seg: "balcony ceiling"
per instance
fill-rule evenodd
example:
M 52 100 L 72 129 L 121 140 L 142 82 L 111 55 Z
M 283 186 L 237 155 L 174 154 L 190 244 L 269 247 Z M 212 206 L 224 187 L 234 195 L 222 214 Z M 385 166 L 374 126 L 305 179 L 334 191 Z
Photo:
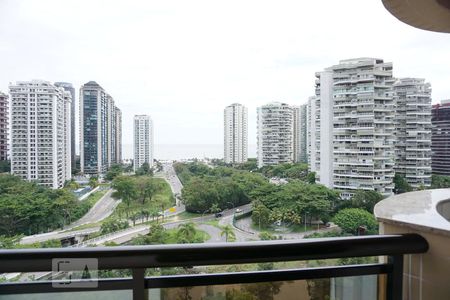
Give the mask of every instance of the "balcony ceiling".
M 383 4 L 388 11 L 401 21 L 414 27 L 421 29 L 438 32 L 450 33 L 450 0 L 382 0 Z

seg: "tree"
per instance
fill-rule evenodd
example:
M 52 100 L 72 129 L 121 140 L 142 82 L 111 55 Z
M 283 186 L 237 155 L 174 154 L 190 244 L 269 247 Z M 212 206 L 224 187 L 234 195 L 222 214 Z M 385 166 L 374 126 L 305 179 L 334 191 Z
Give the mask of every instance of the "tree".
M 434 173 L 431 177 L 431 188 L 434 189 L 445 188 L 449 188 L 450 186 L 450 176 L 438 175 L 434 175 Z
M 395 194 L 399 194 L 412 191 L 412 187 L 411 187 L 403 176 L 399 174 L 395 174 L 394 179 L 394 183 L 395 187 L 394 188 L 394 192 Z
M 306 177 L 306 182 L 310 183 L 311 184 L 315 184 L 316 182 L 316 173 L 314 172 L 310 172 Z
M 181 224 L 178 228 L 177 235 L 177 242 L 182 244 L 187 243 L 192 243 L 195 241 L 196 231 L 194 223 L 190 222 L 188 223 Z
M 376 233 L 377 229 L 377 222 L 374 216 L 370 213 L 363 209 L 357 208 L 348 208 L 340 211 L 335 215 L 333 220 L 343 231 L 351 234 L 356 235 L 359 227 L 364 226 L 367 230 L 368 233 Z
M 94 176 L 90 177 L 89 182 L 89 186 L 90 184 L 91 188 L 94 188 L 98 186 L 98 178 Z
M 129 227 L 128 221 L 124 220 L 114 219 L 110 219 L 103 222 L 100 229 L 102 234 L 105 234 L 118 231 Z
M 122 201 L 126 207 L 126 213 L 128 219 L 130 205 L 131 205 L 132 201 L 136 199 L 137 197 L 137 191 L 136 187 L 135 182 L 132 177 L 126 176 L 119 176 L 113 181 L 112 186 L 116 191 L 113 195 L 115 198 L 123 200 Z
M 259 229 L 264 228 L 270 225 L 270 217 L 271 211 L 264 205 L 260 202 L 259 201 L 255 201 L 253 205 L 252 218 L 252 222 L 257 225 Z
M 352 209 L 353 208 L 360 208 L 364 209 L 369 212 L 373 214 L 374 205 L 383 199 L 383 195 L 375 191 L 369 190 L 357 190 L 355 194 L 353 196 L 350 201 Z
M 106 174 L 105 177 L 107 180 L 111 181 L 118 176 L 122 175 L 123 171 L 123 169 L 122 165 L 118 164 L 113 164 Z
M 8 160 L 0 160 L 0 173 L 9 173 L 10 171 L 10 161 Z
M 264 231 L 265 232 L 261 232 L 259 235 L 260 240 L 276 240 L 277 238 L 277 237 L 273 235 L 268 232 Z
M 136 171 L 136 175 L 141 176 L 145 175 L 152 176 L 153 176 L 153 170 L 150 166 L 148 162 L 144 162 L 141 167 L 139 167 Z
M 223 227 L 221 232 L 221 236 L 224 236 L 225 234 L 225 238 L 226 242 L 230 241 L 234 241 L 236 238 L 233 228 L 229 225 L 227 225 Z

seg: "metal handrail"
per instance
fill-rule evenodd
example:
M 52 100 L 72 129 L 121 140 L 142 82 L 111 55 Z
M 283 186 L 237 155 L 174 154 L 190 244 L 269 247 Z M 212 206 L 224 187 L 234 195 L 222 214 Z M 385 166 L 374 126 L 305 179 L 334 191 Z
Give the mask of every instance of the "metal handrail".
M 145 288 L 157 287 L 198 285 L 203 282 L 210 285 L 238 282 L 258 282 L 270 280 L 290 280 L 310 278 L 320 278 L 374 274 L 388 274 L 387 291 L 388 299 L 401 299 L 402 288 L 403 254 L 423 253 L 428 250 L 428 242 L 419 234 L 405 234 L 403 235 L 383 235 L 279 241 L 266 241 L 235 243 L 190 244 L 81 248 L 33 249 L 0 250 L 0 272 L 22 272 L 51 271 L 53 258 L 96 258 L 98 262 L 98 269 L 133 269 L 133 279 L 120 279 L 121 284 L 113 285 L 118 279 L 99 280 L 99 290 L 133 289 L 134 299 L 142 299 Z M 188 267 L 197 266 L 303 260 L 325 259 L 369 256 L 389 256 L 388 262 L 379 264 L 313 268 L 293 270 L 276 270 L 260 272 L 198 275 L 182 275 L 174 277 L 164 277 L 144 278 L 145 268 L 168 267 Z M 0 284 L 0 294 L 35 292 L 39 291 L 54 292 L 51 288 L 51 282 L 28 282 Z

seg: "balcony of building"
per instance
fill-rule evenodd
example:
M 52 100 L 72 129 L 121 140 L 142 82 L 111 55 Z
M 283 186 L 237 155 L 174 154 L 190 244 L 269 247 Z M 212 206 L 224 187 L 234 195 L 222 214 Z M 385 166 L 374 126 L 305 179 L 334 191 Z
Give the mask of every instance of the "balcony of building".
M 375 213 L 380 225 L 380 234 L 401 234 L 412 233 L 419 234 L 426 239 L 429 245 L 429 250 L 425 253 L 408 255 L 404 257 L 403 280 L 403 299 L 450 299 L 450 286 L 448 282 L 450 275 L 450 262 L 449 258 L 450 240 L 450 189 L 438 189 L 413 192 L 393 196 L 378 203 L 375 208 Z

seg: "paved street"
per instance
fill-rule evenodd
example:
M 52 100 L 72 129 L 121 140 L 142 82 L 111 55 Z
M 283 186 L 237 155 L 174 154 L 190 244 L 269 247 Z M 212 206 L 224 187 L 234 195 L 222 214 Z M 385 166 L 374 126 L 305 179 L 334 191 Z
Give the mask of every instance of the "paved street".
M 106 193 L 82 218 L 81 217 L 78 221 L 74 222 L 64 229 L 69 229 L 74 228 L 78 226 L 90 223 L 95 223 L 100 221 L 106 218 L 111 215 L 116 207 L 119 203 L 121 202 L 112 198 L 113 189 L 109 189 Z
M 82 230 L 73 231 L 69 231 L 69 230 L 78 226 L 91 223 L 95 223 L 104 219 L 112 213 L 119 202 L 111 197 L 112 189 L 109 189 L 102 198 L 98 200 L 96 204 L 81 218 L 77 221 L 73 222 L 62 230 L 58 230 L 51 232 L 40 234 L 33 235 L 24 237 L 20 242 L 22 244 L 30 244 L 38 242 L 42 242 L 53 239 L 61 239 L 69 237 L 76 235 L 80 235 L 92 233 L 98 231 L 100 227 L 96 227 Z

